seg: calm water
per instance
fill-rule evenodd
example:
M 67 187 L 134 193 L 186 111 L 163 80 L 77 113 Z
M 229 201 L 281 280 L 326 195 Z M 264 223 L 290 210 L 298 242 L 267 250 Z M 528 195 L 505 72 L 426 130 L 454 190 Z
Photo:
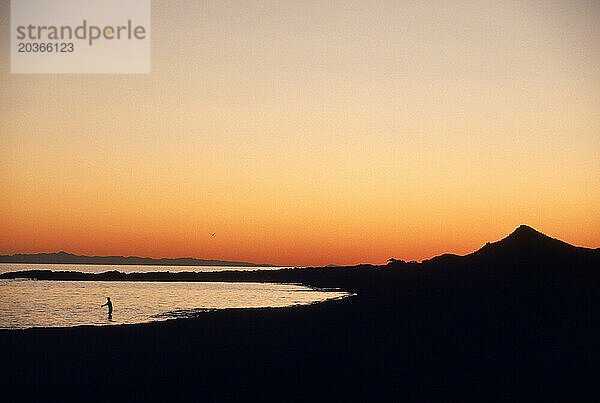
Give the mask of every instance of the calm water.
M 237 270 L 243 271 L 260 270 L 274 270 L 289 267 L 249 267 L 227 266 L 168 266 L 146 265 L 92 265 L 70 264 L 34 264 L 12 263 L 0 263 L 0 273 L 30 270 L 74 271 L 93 273 L 99 273 L 116 270 L 124 273 L 143 272 L 157 272 L 161 271 L 178 272 L 207 272 Z
M 0 280 L 0 328 L 60 327 L 82 325 L 132 324 L 181 317 L 191 317 L 205 310 L 227 308 L 278 307 L 319 302 L 328 299 L 345 297 L 347 293 L 332 291 L 319 291 L 296 285 L 259 283 L 240 283 L 158 282 L 116 282 Z M 108 321 L 107 308 L 99 307 L 105 303 L 108 295 L 113 303 L 112 321 Z

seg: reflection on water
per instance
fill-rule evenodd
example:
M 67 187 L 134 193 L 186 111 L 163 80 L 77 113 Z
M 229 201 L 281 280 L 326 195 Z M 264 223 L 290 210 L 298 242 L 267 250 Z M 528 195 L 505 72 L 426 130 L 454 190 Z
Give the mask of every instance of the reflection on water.
M 263 283 L 135 282 L 117 282 L 0 280 L 0 328 L 58 327 L 84 325 L 129 324 L 182 317 L 189 317 L 206 310 L 228 308 L 277 307 L 311 303 L 349 295 L 338 291 L 319 291 L 296 285 Z M 101 307 L 106 301 L 107 296 L 111 297 L 113 308 L 112 318 L 109 320 L 106 307 Z

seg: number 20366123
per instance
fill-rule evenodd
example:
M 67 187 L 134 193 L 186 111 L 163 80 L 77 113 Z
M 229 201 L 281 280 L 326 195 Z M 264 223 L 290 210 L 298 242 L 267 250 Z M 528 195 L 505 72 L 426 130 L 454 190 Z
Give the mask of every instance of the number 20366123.
M 18 52 L 32 53 L 70 53 L 74 51 L 74 45 L 72 42 L 66 43 L 55 43 L 47 42 L 49 43 L 25 42 L 20 42 L 17 44 L 18 48 Z

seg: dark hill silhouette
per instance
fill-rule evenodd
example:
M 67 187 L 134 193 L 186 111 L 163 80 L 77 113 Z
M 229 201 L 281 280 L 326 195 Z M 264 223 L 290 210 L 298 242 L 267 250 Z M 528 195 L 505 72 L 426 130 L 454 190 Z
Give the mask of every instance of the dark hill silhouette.
M 583 258 L 597 253 L 600 249 L 592 249 L 574 246 L 554 238 L 552 238 L 526 225 L 521 225 L 505 238 L 496 242 L 489 242 L 480 249 L 467 255 L 461 256 L 453 254 L 444 254 L 425 261 L 422 263 L 453 263 L 466 262 L 472 259 L 507 259 L 512 260 L 524 258 L 529 259 L 534 259 L 538 258 L 542 261 L 553 259 Z
M 526 225 L 521 225 L 509 235 L 500 241 L 488 243 L 478 250 L 465 256 L 444 255 L 423 262 L 423 267 L 436 281 L 443 281 L 450 287 L 458 283 L 486 289 L 504 287 L 510 287 L 523 292 L 530 288 L 567 287 L 576 288 L 587 282 L 598 281 L 600 272 L 600 254 L 598 250 L 574 246 L 543 234 Z
M 473 256 L 488 256 L 492 257 L 507 256 L 539 256 L 543 258 L 563 256 L 575 256 L 578 254 L 587 254 L 594 250 L 574 246 L 543 234 L 530 227 L 525 225 L 520 225 L 515 231 L 505 238 L 497 242 L 487 244 L 479 250 L 470 255 Z
M 25 263 L 48 264 L 83 264 L 106 265 L 159 265 L 182 266 L 228 266 L 261 267 L 269 267 L 274 265 L 244 262 L 213 260 L 190 258 L 158 258 L 160 259 L 130 256 L 131 257 L 118 256 L 92 256 L 76 255 L 62 251 L 57 253 L 18 254 L 8 255 L 0 255 L 0 263 Z
M 79 399 L 107 401 L 135 398 L 141 400 L 267 401 L 386 401 L 600 401 L 597 375 L 600 358 L 600 251 L 568 245 L 522 225 L 509 236 L 466 256 L 444 255 L 419 264 L 394 261 L 389 265 L 202 273 L 86 273 L 38 271 L 39 278 L 89 280 L 220 281 L 264 281 L 298 283 L 321 288 L 337 287 L 356 293 L 354 297 L 307 306 L 276 309 L 226 310 L 199 314 L 197 318 L 141 325 L 0 331 L 0 385 L 7 400 L 64 400 Z M 9 278 L 29 275 L 8 273 L 0 277 Z M 106 374 L 111 374 L 111 383 L 100 382 Z

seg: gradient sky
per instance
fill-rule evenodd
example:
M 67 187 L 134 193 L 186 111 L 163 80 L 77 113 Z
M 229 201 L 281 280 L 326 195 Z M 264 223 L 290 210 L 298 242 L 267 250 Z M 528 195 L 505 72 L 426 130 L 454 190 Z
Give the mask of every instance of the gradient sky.
M 11 75 L 9 55 L 9 1 L 0 2 L 0 253 L 64 251 L 85 254 L 115 254 L 166 257 L 188 256 L 292 265 L 383 263 L 389 257 L 420 260 L 446 252 L 468 253 L 511 232 L 520 224 L 527 224 L 547 234 L 580 246 L 600 247 L 600 2 L 596 1 L 198 1 L 152 2 L 152 75 Z

